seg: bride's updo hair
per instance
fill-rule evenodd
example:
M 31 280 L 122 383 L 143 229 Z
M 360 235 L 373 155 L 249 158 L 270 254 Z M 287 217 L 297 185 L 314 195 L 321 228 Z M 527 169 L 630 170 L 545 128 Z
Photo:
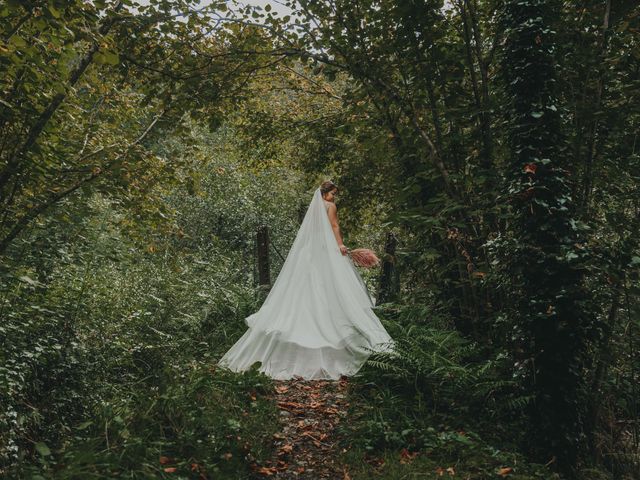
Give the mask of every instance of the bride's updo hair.
M 332 181 L 328 180 L 323 182 L 320 186 L 321 194 L 323 195 L 335 189 L 337 192 L 339 189 Z

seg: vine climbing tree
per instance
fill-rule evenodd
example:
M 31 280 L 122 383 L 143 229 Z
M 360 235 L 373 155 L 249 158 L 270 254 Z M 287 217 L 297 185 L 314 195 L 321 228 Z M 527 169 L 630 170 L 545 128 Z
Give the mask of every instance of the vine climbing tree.
M 536 450 L 541 461 L 555 461 L 565 473 L 575 466 L 585 439 L 584 427 L 586 398 L 585 371 L 588 366 L 588 343 L 597 323 L 586 302 L 587 294 L 584 283 L 584 263 L 589 261 L 589 251 L 584 244 L 584 224 L 576 219 L 576 207 L 572 197 L 572 175 L 575 171 L 562 130 L 561 115 L 557 93 L 557 52 L 552 20 L 560 15 L 559 2 L 545 0 L 507 1 L 501 13 L 505 42 L 501 57 L 502 74 L 508 106 L 504 112 L 508 122 L 509 170 L 508 197 L 513 210 L 512 239 L 516 244 L 507 259 L 516 289 L 511 293 L 518 299 L 516 311 L 520 336 L 517 346 L 521 351 L 521 372 L 526 378 L 526 387 L 533 397 L 530 407 L 531 446 Z

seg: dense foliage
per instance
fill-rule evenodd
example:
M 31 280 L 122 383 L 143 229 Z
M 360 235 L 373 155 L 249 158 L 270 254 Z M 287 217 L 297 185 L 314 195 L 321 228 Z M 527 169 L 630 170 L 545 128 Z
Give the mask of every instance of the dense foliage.
M 216 359 L 244 332 L 244 320 L 262 301 L 256 285 L 255 231 L 263 224 L 270 228 L 272 279 L 277 275 L 311 192 L 322 179 L 331 178 L 343 188 L 338 210 L 346 244 L 383 249 L 387 231 L 398 237 L 396 295 L 377 309 L 399 346 L 395 355 L 374 355 L 352 386 L 351 420 L 342 431 L 354 475 L 396 478 L 427 470 L 480 478 L 636 478 L 640 473 L 639 385 L 640 298 L 640 154 L 640 9 L 635 2 L 535 0 L 370 0 L 284 1 L 290 11 L 284 18 L 271 7 L 243 7 L 230 2 L 101 0 L 11 0 L 0 4 L 0 319 L 0 472 L 16 478 L 170 477 L 175 472 L 202 478 L 248 478 L 251 463 L 268 455 L 275 422 L 269 379 L 253 371 L 238 376 L 214 368 Z M 428 460 L 396 462 L 418 450 L 428 452 Z M 363 272 L 371 291 L 378 289 L 378 271 Z

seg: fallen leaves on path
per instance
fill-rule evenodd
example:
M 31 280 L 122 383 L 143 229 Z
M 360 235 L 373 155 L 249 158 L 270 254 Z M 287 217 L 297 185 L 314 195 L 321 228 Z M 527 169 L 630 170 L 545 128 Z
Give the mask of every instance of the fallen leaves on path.
M 338 381 L 319 380 L 309 381 L 300 378 L 284 381 L 277 381 L 274 390 L 275 401 L 280 411 L 280 422 L 283 430 L 273 435 L 275 455 L 263 465 L 252 465 L 257 478 L 271 477 L 281 479 L 348 480 L 352 479 L 345 467 L 336 462 L 339 455 L 335 428 L 346 414 L 348 405 L 345 393 L 348 386 L 348 377 L 343 377 Z

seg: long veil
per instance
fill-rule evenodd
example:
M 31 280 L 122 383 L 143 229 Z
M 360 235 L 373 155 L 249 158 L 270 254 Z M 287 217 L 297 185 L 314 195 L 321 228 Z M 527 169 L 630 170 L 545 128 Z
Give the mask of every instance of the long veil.
M 300 228 L 276 280 L 260 309 L 244 319 L 249 328 L 218 363 L 235 371 L 245 370 L 258 361 L 262 362 L 259 370 L 275 379 L 286 379 L 298 375 L 307 379 L 336 379 L 343 375 L 355 375 L 372 351 L 388 350 L 392 345 L 392 340 L 371 308 L 375 304 L 350 257 L 341 254 L 333 232 L 319 187 L 314 193 Z

